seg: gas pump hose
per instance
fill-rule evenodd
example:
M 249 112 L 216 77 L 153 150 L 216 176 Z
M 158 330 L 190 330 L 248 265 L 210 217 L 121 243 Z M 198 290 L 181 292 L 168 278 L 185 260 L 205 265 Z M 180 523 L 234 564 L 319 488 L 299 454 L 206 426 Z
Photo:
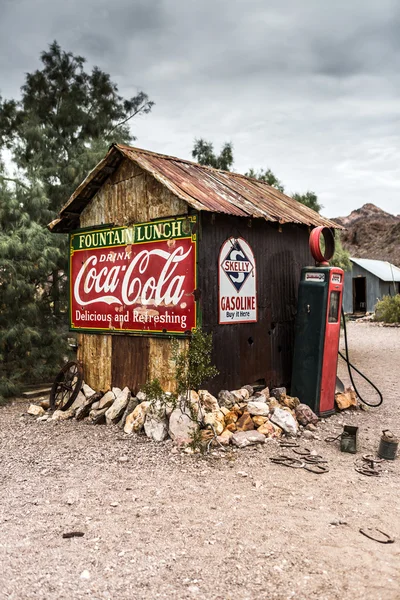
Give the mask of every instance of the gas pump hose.
M 339 350 L 338 355 L 346 362 L 350 380 L 355 391 L 359 399 L 366 405 L 372 407 L 379 407 L 383 401 L 383 397 L 381 392 L 375 384 L 359 370 L 350 362 L 349 357 L 348 348 L 347 333 L 346 322 L 343 307 L 342 305 L 341 310 L 344 331 L 345 351 L 345 356 Z M 380 399 L 378 403 L 372 404 L 363 399 L 357 388 L 352 375 L 352 369 L 355 371 L 375 389 Z

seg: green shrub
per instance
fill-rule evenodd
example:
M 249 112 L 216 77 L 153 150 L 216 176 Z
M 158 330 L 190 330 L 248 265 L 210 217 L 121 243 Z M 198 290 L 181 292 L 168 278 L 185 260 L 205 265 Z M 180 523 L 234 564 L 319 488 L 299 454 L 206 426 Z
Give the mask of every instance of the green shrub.
M 189 344 L 185 349 L 181 350 L 175 338 L 172 342 L 172 357 L 175 364 L 175 376 L 178 394 L 187 394 L 192 390 L 198 390 L 200 385 L 206 381 L 216 376 L 218 372 L 211 360 L 212 348 L 212 333 L 207 334 L 199 328 L 192 333 Z
M 378 302 L 375 308 L 375 320 L 384 322 L 389 323 L 400 323 L 400 294 L 393 296 L 384 296 L 382 300 Z

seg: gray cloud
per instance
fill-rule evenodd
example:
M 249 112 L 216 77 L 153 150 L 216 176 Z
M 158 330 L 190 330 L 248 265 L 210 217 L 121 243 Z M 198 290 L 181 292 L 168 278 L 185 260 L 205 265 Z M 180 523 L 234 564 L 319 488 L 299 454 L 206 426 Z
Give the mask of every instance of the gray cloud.
M 398 99 L 400 88 L 400 7 L 397 0 L 325 0 L 268 0 L 204 0 L 197 2 L 182 0 L 114 0 L 114 4 L 101 0 L 70 0 L 64 3 L 53 0 L 0 0 L 1 15 L 0 28 L 0 93 L 7 97 L 17 95 L 25 73 L 39 66 L 39 54 L 55 38 L 64 48 L 87 57 L 89 66 L 96 64 L 110 73 L 124 95 L 130 96 L 142 88 L 156 103 L 153 113 L 132 123 L 132 131 L 138 138 L 137 144 L 154 150 L 189 158 L 194 137 L 205 137 L 213 141 L 216 147 L 229 140 L 235 144 L 235 169 L 242 172 L 250 167 L 271 167 L 284 182 L 288 192 L 314 190 L 319 194 L 327 215 L 344 214 L 368 201 L 396 213 L 400 212 L 398 167 L 400 155 L 400 106 Z

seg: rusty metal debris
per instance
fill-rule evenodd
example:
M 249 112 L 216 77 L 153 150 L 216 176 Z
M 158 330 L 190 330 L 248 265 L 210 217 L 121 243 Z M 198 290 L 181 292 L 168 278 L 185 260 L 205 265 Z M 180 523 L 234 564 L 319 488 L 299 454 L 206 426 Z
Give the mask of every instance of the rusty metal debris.
M 329 436 L 325 438 L 325 442 L 331 443 L 339 439 L 341 440 L 340 448 L 342 452 L 357 453 L 357 441 L 358 427 L 350 426 L 345 425 L 342 432 L 337 436 Z
M 336 441 L 341 438 L 342 433 L 339 434 L 339 435 L 335 437 L 333 436 L 329 436 L 325 438 L 325 442 L 330 443 Z
M 301 456 L 306 456 L 310 455 L 310 449 L 308 448 L 293 448 L 293 452 Z
M 279 446 L 282 448 L 295 448 L 299 447 L 299 444 L 297 442 L 289 440 L 284 439 L 279 441 Z
M 378 451 L 379 456 L 387 460 L 395 460 L 397 453 L 398 448 L 399 440 L 390 430 L 383 430 L 382 435 L 379 446 Z
M 79 362 L 71 361 L 66 363 L 56 377 L 50 392 L 50 406 L 51 410 L 60 410 L 65 411 L 71 406 L 78 395 L 83 383 L 83 371 Z
M 321 464 L 317 463 L 313 465 L 308 465 L 306 464 L 304 468 L 308 471 L 317 474 L 322 474 L 328 472 L 329 470 L 328 466 Z
M 268 221 L 280 223 L 297 223 L 312 226 L 324 226 L 341 229 L 340 225 L 326 218 L 267 184 L 258 180 L 237 173 L 227 172 L 174 157 L 159 154 L 138 148 L 117 144 L 113 144 L 106 156 L 89 174 L 72 195 L 60 212 L 59 217 L 48 226 L 53 232 L 64 232 L 70 229 L 81 213 L 110 175 L 118 169 L 124 159 L 128 159 L 150 174 L 177 197 L 196 210 L 228 214 L 236 216 L 262 218 Z
M 320 474 L 328 472 L 329 468 L 327 465 L 327 461 L 320 455 L 310 455 L 310 449 L 306 448 L 299 448 L 298 443 L 286 443 L 283 439 L 279 446 L 284 447 L 291 448 L 295 454 L 301 456 L 301 458 L 297 458 L 283 454 L 270 458 L 270 461 L 276 464 L 280 464 L 284 466 L 295 468 L 302 468 L 308 471 L 316 474 Z
M 394 543 L 395 540 L 388 534 L 376 528 L 361 528 L 360 527 L 359 532 L 368 538 L 374 541 L 385 544 Z M 374 535 L 375 532 L 379 534 L 384 537 L 381 537 Z
M 62 534 L 62 537 L 65 539 L 76 537 L 82 537 L 85 535 L 84 532 L 78 531 L 70 531 L 72 532 L 67 532 Z
M 355 470 L 361 474 L 368 476 L 372 476 L 377 477 L 381 475 L 381 459 L 377 459 L 370 455 L 363 455 L 361 459 L 356 459 L 355 464 Z
M 328 461 L 324 459 L 323 458 L 322 456 L 318 455 L 311 455 L 307 456 L 303 456 L 303 460 L 308 463 L 313 464 L 318 464 L 327 463 Z
M 270 461 L 276 464 L 281 464 L 281 465 L 290 467 L 295 468 L 303 468 L 305 467 L 305 463 L 299 459 L 285 455 L 279 455 L 276 457 L 272 457 L 271 456 Z

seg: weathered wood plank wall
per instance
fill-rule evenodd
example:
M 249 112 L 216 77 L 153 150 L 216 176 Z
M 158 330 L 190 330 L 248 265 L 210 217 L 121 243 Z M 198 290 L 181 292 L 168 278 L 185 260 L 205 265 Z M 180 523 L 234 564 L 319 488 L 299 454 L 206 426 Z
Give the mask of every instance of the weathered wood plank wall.
M 90 386 L 97 390 L 106 390 L 113 386 L 128 386 L 135 392 L 147 381 L 155 377 L 159 378 L 166 390 L 171 390 L 170 340 L 126 335 L 115 335 L 79 334 L 78 339 L 78 358 L 82 361 L 85 379 Z M 188 210 L 187 204 L 179 199 L 147 173 L 126 159 L 118 169 L 106 182 L 82 213 L 80 219 L 80 228 L 112 223 L 118 227 L 165 217 L 187 214 Z M 178 340 L 181 345 L 185 344 L 185 340 Z
M 308 245 L 309 233 L 307 227 L 290 224 L 279 226 L 260 219 L 246 219 L 218 214 L 213 215 L 202 212 L 199 233 L 199 283 L 203 328 L 213 332 L 213 360 L 221 374 L 208 383 L 208 389 L 214 392 L 264 380 L 268 386 L 290 385 L 294 334 L 294 319 L 297 306 L 297 293 L 302 266 L 313 264 Z M 257 270 L 258 308 L 258 323 L 218 325 L 218 257 L 223 242 L 231 236 L 242 237 L 249 243 L 255 255 Z
M 111 388 L 112 379 L 111 374 L 112 346 L 112 340 L 110 335 L 93 335 L 79 334 L 77 339 L 78 343 L 78 347 L 77 358 L 82 362 L 84 369 L 84 376 L 85 380 L 93 389 L 106 391 Z

